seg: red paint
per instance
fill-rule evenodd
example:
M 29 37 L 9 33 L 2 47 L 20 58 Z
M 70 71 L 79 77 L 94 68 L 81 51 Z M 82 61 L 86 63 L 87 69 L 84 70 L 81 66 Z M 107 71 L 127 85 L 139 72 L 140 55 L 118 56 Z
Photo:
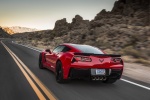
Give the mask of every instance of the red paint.
M 116 60 L 114 58 L 116 57 L 110 57 L 104 56 L 106 57 L 100 56 L 89 56 L 75 55 L 74 54 L 75 52 L 82 53 L 81 51 L 76 48 L 75 48 L 69 44 L 61 44 L 68 47 L 71 49 L 71 50 L 67 52 L 63 52 L 55 53 L 53 51 L 49 52 L 44 51 L 40 53 L 42 53 L 42 60 L 44 67 L 49 68 L 47 69 L 51 70 L 56 73 L 55 70 L 56 72 L 55 68 L 56 70 L 56 64 L 58 60 L 61 61 L 63 69 L 64 75 L 63 74 L 64 79 L 67 79 L 69 74 L 70 68 L 79 68 L 84 69 L 88 68 L 105 69 L 119 69 L 123 70 L 124 64 L 123 65 L 123 61 L 120 57 L 118 61 L 118 56 Z M 74 55 L 75 57 L 76 61 L 72 62 L 73 58 L 74 60 Z M 81 57 L 83 57 L 82 61 L 81 58 Z M 105 52 L 102 53 L 106 54 Z M 76 57 L 79 56 L 79 58 Z M 115 61 L 117 62 L 112 62 Z

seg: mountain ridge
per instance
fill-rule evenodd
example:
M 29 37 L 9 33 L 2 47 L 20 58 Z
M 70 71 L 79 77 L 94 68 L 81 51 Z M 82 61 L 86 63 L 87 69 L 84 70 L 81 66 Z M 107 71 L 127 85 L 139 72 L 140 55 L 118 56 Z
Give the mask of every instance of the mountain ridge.
M 17 26 L 14 26 L 10 27 L 2 27 L 4 31 L 5 31 L 9 34 L 11 35 L 14 34 L 18 33 L 31 32 L 38 31 L 38 29 L 32 28 L 23 27 Z

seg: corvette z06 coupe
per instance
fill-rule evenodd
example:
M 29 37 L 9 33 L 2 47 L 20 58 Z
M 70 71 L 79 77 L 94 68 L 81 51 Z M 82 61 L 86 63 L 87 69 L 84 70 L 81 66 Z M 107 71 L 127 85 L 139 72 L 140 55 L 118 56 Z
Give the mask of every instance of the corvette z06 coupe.
M 95 81 L 101 81 L 105 83 L 113 83 L 120 79 L 123 71 L 124 63 L 123 65 L 123 60 L 121 59 L 121 55 L 107 54 L 101 50 L 95 47 L 87 45 L 72 44 L 68 43 L 64 43 L 64 44 L 59 45 L 52 51 L 49 50 L 51 49 L 47 49 L 40 53 L 39 58 L 39 68 L 44 69 L 42 68 L 46 68 L 54 72 L 56 76 L 56 81 L 59 83 L 63 83 L 67 81 L 67 80 L 76 79 L 87 79 Z

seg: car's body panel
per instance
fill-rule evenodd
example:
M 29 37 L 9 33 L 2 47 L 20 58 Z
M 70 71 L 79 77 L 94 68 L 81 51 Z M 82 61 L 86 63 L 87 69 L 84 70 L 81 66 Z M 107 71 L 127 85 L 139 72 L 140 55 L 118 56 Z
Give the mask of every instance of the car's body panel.
M 102 51 L 104 54 L 89 54 L 89 55 L 84 53 L 80 50 L 76 48 L 75 48 L 69 44 L 61 44 L 60 47 L 61 49 L 61 46 L 66 46 L 62 48 L 69 48 L 69 51 L 61 52 L 56 52 L 55 49 L 51 52 L 46 52 L 46 50 L 41 53 L 42 55 L 42 62 L 44 66 L 45 67 L 51 70 L 56 73 L 56 65 L 59 60 L 62 64 L 63 74 L 63 78 L 66 79 L 71 78 L 70 73 L 71 73 L 71 69 L 83 70 L 100 69 L 104 69 L 108 70 L 108 73 L 110 73 L 109 69 L 110 70 L 120 70 L 121 75 L 122 74 L 124 63 L 123 65 L 123 60 L 121 59 L 119 55 L 108 55 L 106 54 Z M 85 56 L 85 60 L 89 59 L 92 61 L 86 61 L 88 62 L 82 61 L 73 61 L 77 56 L 81 57 L 83 59 Z M 113 57 L 115 60 L 114 62 L 112 59 Z M 121 76 L 117 77 L 119 78 L 122 76 L 119 74 Z M 88 73 L 90 72 L 88 71 L 87 71 Z

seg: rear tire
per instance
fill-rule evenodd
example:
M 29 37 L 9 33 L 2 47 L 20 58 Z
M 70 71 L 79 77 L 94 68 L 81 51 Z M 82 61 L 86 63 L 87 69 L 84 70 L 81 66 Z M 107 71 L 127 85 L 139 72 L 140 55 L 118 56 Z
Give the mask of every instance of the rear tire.
M 44 69 L 42 59 L 42 54 L 40 54 L 39 57 L 39 67 L 40 69 Z
M 59 83 L 66 83 L 68 81 L 64 79 L 63 78 L 63 73 L 62 64 L 59 60 L 56 65 L 56 81 Z
M 108 84 L 112 84 L 116 82 L 117 80 L 118 79 L 113 79 L 109 78 L 104 81 L 102 82 Z

